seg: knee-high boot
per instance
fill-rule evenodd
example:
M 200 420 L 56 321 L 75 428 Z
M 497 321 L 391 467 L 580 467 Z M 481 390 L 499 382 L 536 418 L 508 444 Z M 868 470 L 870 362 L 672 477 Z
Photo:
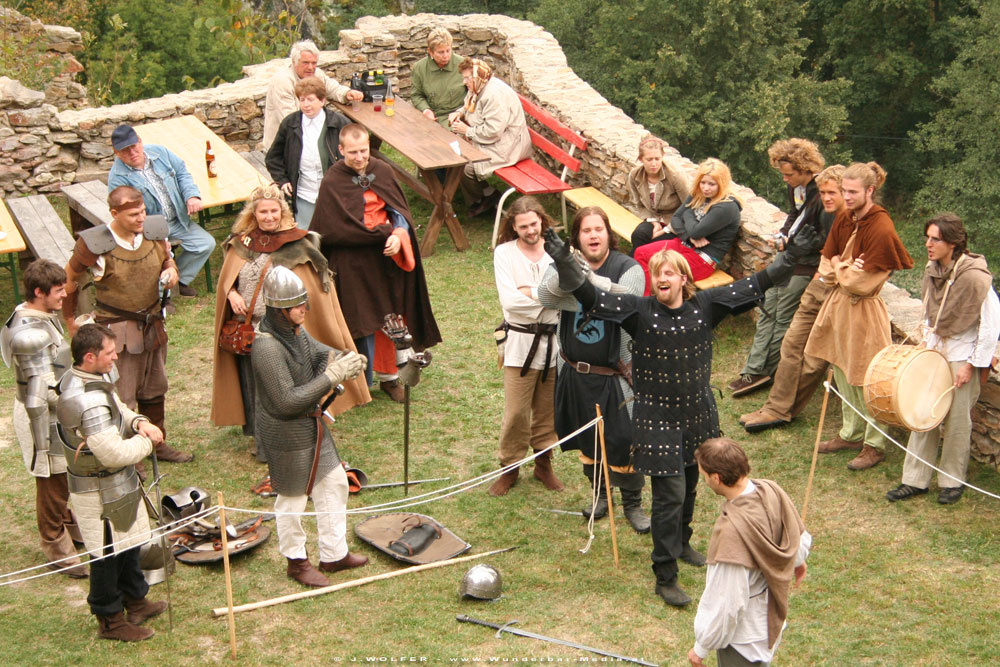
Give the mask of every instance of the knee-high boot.
M 593 512 L 595 520 L 602 519 L 608 515 L 609 506 L 606 487 L 602 481 L 598 491 L 598 500 Z M 593 487 L 595 466 L 592 464 L 583 464 L 583 472 L 590 482 L 591 489 Z M 587 506 L 582 509 L 583 518 L 590 519 L 591 513 L 591 506 Z

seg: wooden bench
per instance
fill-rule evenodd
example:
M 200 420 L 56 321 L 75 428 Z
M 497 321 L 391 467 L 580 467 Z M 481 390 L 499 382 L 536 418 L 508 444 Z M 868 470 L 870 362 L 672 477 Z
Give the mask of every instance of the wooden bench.
M 579 209 L 592 206 L 600 207 L 608 216 L 612 230 L 627 241 L 631 241 L 632 232 L 641 223 L 641 219 L 609 197 L 593 187 L 586 187 L 572 189 L 562 193 L 563 198 Z
M 251 151 L 239 153 L 239 155 L 256 168 L 266 180 L 267 184 L 273 180 L 266 166 L 265 159 L 266 155 L 266 151 Z
M 108 204 L 108 185 L 99 180 L 70 184 L 62 188 L 62 192 L 66 198 L 68 203 L 71 227 L 74 233 L 102 224 L 109 224 L 112 218 Z
M 20 253 L 26 249 L 26 245 L 6 206 L 0 201 L 0 263 L 7 268 L 11 275 L 13 295 L 15 304 L 20 302 L 19 282 L 18 273 Z
M 563 165 L 562 173 L 558 177 L 529 157 L 513 165 L 495 170 L 494 174 L 511 187 L 503 194 L 498 203 L 491 244 L 491 248 L 495 247 L 504 203 L 508 197 L 516 191 L 523 195 L 556 194 L 570 190 L 571 186 L 565 182 L 568 171 L 579 172 L 581 161 L 573 156 L 576 150 L 586 150 L 588 142 L 583 136 L 563 124 L 548 112 L 519 94 L 519 98 L 525 113 L 533 118 L 544 127 L 569 144 L 569 151 L 565 150 L 530 127 L 528 129 L 534 147 L 543 152 Z M 563 225 L 566 221 L 565 202 L 563 202 Z
M 40 194 L 34 196 L 11 198 L 7 200 L 7 204 L 24 240 L 33 256 L 40 259 L 47 259 L 63 267 L 67 265 L 75 244 L 73 237 L 63 221 L 46 198 Z
M 730 275 L 720 269 L 716 269 L 709 277 L 695 282 L 695 285 L 698 290 L 704 290 L 714 287 L 726 285 L 734 282 L 734 278 Z

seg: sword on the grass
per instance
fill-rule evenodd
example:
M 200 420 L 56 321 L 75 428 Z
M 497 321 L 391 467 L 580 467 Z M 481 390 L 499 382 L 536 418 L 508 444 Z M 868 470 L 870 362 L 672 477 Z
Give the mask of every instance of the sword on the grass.
M 495 629 L 498 637 L 504 632 L 518 636 L 548 642 L 608 657 L 617 660 L 653 667 L 658 667 L 657 663 L 652 663 L 636 658 L 624 656 L 600 649 L 574 642 L 546 636 L 516 628 L 510 627 L 516 620 L 501 625 L 463 615 L 457 615 L 457 621 L 475 624 Z

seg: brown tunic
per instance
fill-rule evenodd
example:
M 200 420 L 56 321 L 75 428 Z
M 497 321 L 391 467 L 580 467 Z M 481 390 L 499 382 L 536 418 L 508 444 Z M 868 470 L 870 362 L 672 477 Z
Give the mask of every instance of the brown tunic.
M 894 270 L 912 268 L 913 262 L 896 233 L 893 223 L 885 209 L 874 205 L 864 217 L 856 221 L 848 210 L 838 215 L 823 250 L 819 272 L 826 283 L 833 284 L 834 288 L 820 309 L 806 345 L 805 353 L 832 363 L 842 369 L 851 385 L 861 386 L 872 358 L 892 341 L 888 311 L 878 292 Z M 865 261 L 863 271 L 852 267 L 855 258 L 863 254 Z M 830 261 L 837 256 L 841 257 L 839 261 Z

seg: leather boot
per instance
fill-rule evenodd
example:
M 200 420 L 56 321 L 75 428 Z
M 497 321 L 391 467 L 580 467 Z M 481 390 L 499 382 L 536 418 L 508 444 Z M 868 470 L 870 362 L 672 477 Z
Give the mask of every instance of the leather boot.
M 194 455 L 176 450 L 166 444 L 167 432 L 165 426 L 165 398 L 163 396 L 150 400 L 137 400 L 138 412 L 148 418 L 152 424 L 156 426 L 163 432 L 164 442 L 156 447 L 156 455 L 160 461 L 183 463 L 193 461 Z
M 322 572 L 333 573 L 348 569 L 364 566 L 368 563 L 368 557 L 349 553 L 345 557 L 337 561 L 332 561 L 328 562 L 320 561 L 319 568 Z
M 634 530 L 639 534 L 645 534 L 650 532 L 651 526 L 650 519 L 642 509 L 642 497 L 641 490 L 637 491 L 620 488 L 624 515 Z
M 606 488 L 603 482 L 598 490 L 598 500 L 594 512 L 594 519 L 597 520 L 604 518 L 608 515 L 609 506 Z M 594 474 L 595 466 L 592 464 L 584 464 L 583 469 L 585 475 L 590 482 L 591 489 L 593 488 L 594 482 Z M 585 506 L 582 510 L 582 514 L 585 519 L 589 520 L 591 515 L 591 506 Z
M 861 452 L 855 458 L 848 462 L 847 467 L 852 470 L 863 470 L 873 467 L 886 458 L 883 452 L 868 445 L 864 444 Z
M 304 585 L 319 588 L 331 585 L 329 579 L 311 565 L 308 558 L 295 559 L 291 558 L 287 558 L 288 563 L 287 570 L 287 575 L 291 578 Z
M 550 450 L 535 459 L 534 477 L 543 483 L 546 488 L 553 491 L 560 491 L 565 488 L 562 482 L 556 476 L 552 467 L 551 461 L 552 457 L 552 451 Z
M 139 626 L 147 620 L 155 617 L 167 610 L 168 604 L 166 601 L 153 602 L 145 598 L 136 599 L 128 596 L 124 596 L 124 605 L 127 612 L 127 620 L 131 625 Z
M 185 463 L 193 461 L 195 457 L 193 454 L 180 451 L 172 448 L 164 442 L 156 446 L 155 450 L 158 460 L 176 463 Z
M 130 642 L 142 641 L 150 638 L 156 633 L 152 629 L 134 625 L 126 621 L 123 613 L 119 612 L 111 616 L 96 616 L 99 623 L 98 638 Z
M 520 468 L 515 468 L 504 473 L 492 484 L 488 490 L 488 494 L 492 496 L 498 497 L 506 495 L 510 489 L 516 482 L 518 478 Z
M 71 535 L 68 530 L 64 530 L 58 539 L 50 541 L 42 539 L 40 543 L 42 551 L 48 561 L 47 568 L 62 573 L 73 579 L 84 579 L 89 576 L 87 566 L 83 564 L 76 552 Z

